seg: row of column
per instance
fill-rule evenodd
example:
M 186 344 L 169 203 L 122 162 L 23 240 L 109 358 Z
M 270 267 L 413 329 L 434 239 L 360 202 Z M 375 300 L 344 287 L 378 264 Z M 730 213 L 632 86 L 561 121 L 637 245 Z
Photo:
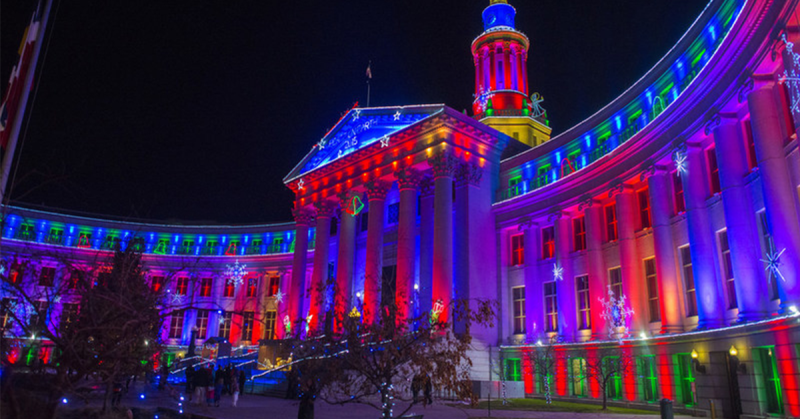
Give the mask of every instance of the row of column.
M 722 115 L 721 121 L 712 131 L 719 170 L 723 210 L 731 258 L 739 322 L 750 322 L 765 319 L 769 314 L 769 292 L 755 210 L 747 182 L 750 171 L 741 123 L 733 114 L 728 118 Z M 767 85 L 748 93 L 748 105 L 769 231 L 774 247 L 766 251 L 773 255 L 782 251 L 778 267 L 781 278 L 777 278 L 782 311 L 800 303 L 800 209 L 797 204 L 797 190 L 792 181 L 786 156 L 775 85 Z M 708 201 L 711 195 L 704 149 L 698 144 L 689 143 L 679 153 L 686 157 L 680 175 L 684 194 L 691 259 L 698 313 L 698 329 L 722 328 L 726 321 L 725 287 L 718 263 L 717 231 L 713 227 Z M 655 166 L 647 178 L 651 214 L 662 334 L 682 331 L 685 311 L 681 308 L 681 275 L 677 268 L 678 257 L 670 223 L 673 213 L 672 175 L 667 168 Z M 623 184 L 612 190 L 615 203 L 623 290 L 635 313 L 629 326 L 634 333 L 647 330 L 648 309 L 647 285 L 642 267 L 642 256 L 637 248 L 634 222 L 638 214 L 636 196 L 632 188 Z M 592 334 L 594 338 L 603 337 L 607 331 L 598 298 L 607 298 L 608 271 L 602 253 L 602 239 L 605 226 L 602 207 L 590 201 L 581 205 L 585 219 L 587 246 L 586 253 L 592 309 Z M 577 325 L 576 289 L 569 259 L 572 227 L 570 217 L 558 211 L 555 215 L 555 263 L 563 269 L 564 281 L 557 282 L 559 333 L 567 339 L 575 337 Z M 526 310 L 530 314 L 543 311 L 541 283 L 536 281 L 536 265 L 526 267 L 526 288 L 537 291 L 529 292 Z M 530 225 L 525 231 L 525 260 L 539 260 L 541 229 Z
M 476 185 L 481 173 L 475 166 L 463 164 L 449 153 L 440 153 L 428 159 L 430 178 L 414 168 L 398 169 L 395 174 L 400 196 L 397 234 L 396 313 L 388 313 L 389 308 L 381 307 L 381 296 L 386 196 L 392 185 L 388 180 L 378 179 L 366 182 L 364 188 L 369 203 L 362 314 L 365 323 L 372 324 L 388 314 L 395 314 L 398 321 L 412 317 L 417 253 L 416 236 L 417 197 L 420 192 L 421 215 L 419 255 L 419 303 L 422 313 L 430 310 L 434 302 L 441 302 L 443 307 L 448 308 L 454 295 L 454 268 L 463 271 L 459 277 L 468 279 L 469 264 L 463 256 L 457 264 L 453 258 L 467 249 L 454 251 L 453 182 L 455 176 L 463 202 L 457 214 L 469 214 L 469 194 L 463 185 Z M 302 209 L 295 211 L 297 234 L 292 275 L 292 288 L 296 293 L 290 300 L 289 315 L 291 319 L 310 319 L 310 326 L 314 328 L 325 311 L 323 307 L 328 269 L 331 219 L 338 204 L 345 208 L 356 192 L 339 195 L 339 200 L 317 202 L 314 210 Z M 351 308 L 352 285 L 354 269 L 356 216 L 342 213 L 339 233 L 334 310 L 337 319 L 342 319 Z M 307 260 L 308 230 L 314 218 L 317 231 L 312 276 L 308 287 L 310 304 L 308 314 L 304 318 L 302 304 Z M 458 284 L 459 297 L 468 293 L 469 283 Z M 447 320 L 447 310 L 439 315 L 441 320 Z M 469 218 L 460 218 L 459 222 L 468 222 Z M 465 237 L 457 243 L 469 243 Z
M 476 70 L 476 89 L 483 85 L 483 92 L 494 91 L 500 89 L 512 89 L 527 93 L 527 53 L 515 44 L 515 46 L 505 45 L 503 48 L 502 59 L 498 59 L 496 51 L 497 49 L 493 44 L 489 46 L 478 50 L 474 59 Z M 503 65 L 503 84 L 501 87 L 498 82 L 498 65 L 501 61 Z M 477 90 L 475 94 L 481 94 Z

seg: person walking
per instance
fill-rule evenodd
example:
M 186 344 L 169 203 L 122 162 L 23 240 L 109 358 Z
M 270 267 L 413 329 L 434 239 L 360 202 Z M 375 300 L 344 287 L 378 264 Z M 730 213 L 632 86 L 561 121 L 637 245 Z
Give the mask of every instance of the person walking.
M 244 370 L 243 369 L 238 371 L 238 376 L 236 377 L 238 381 L 238 385 L 240 390 L 240 394 L 243 394 L 245 389 L 246 374 Z
M 223 372 L 224 383 L 225 393 L 228 394 L 232 394 L 231 382 L 232 380 L 232 373 L 231 364 L 228 364 L 224 370 Z
M 432 395 L 432 382 L 429 376 L 427 374 L 424 378 L 424 402 L 425 406 L 433 404 Z
M 218 367 L 215 381 L 214 396 L 214 403 L 216 407 L 220 406 L 221 395 L 224 388 L 224 382 L 223 371 Z
M 412 392 L 413 396 L 413 403 L 418 403 L 419 401 L 420 383 L 420 376 L 417 374 L 412 378 L 411 387 Z
M 232 406 L 237 408 L 237 404 L 239 396 L 240 391 L 239 384 L 238 380 L 234 379 L 235 380 L 231 380 L 232 400 Z

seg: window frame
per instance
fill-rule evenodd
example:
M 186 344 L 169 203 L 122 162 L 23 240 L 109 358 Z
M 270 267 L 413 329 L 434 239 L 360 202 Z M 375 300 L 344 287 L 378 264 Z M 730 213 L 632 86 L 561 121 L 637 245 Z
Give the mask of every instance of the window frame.
M 592 325 L 591 318 L 591 301 L 589 281 L 589 275 L 582 275 L 575 278 L 576 284 L 578 318 L 578 326 L 579 330 L 591 330 Z
M 587 243 L 586 242 L 586 235 L 585 216 L 581 215 L 583 216 L 576 217 L 572 219 L 573 235 L 573 251 L 577 252 L 586 250 Z
M 659 322 L 661 321 L 660 305 L 660 296 L 658 286 L 658 278 L 656 260 L 655 256 L 643 260 L 645 277 L 645 282 L 647 287 L 648 307 L 650 314 L 650 323 Z M 650 269 L 652 265 L 652 272 Z
M 526 333 L 526 329 L 525 324 L 526 320 L 525 291 L 525 285 L 521 286 L 512 287 L 512 315 L 513 334 L 517 335 Z
M 616 214 L 616 203 L 612 203 L 604 207 L 605 214 L 606 228 L 606 236 L 607 242 L 614 242 L 618 240 L 618 222 Z
M 524 255 L 524 233 L 520 233 L 518 234 L 514 234 L 510 236 L 510 258 L 511 266 L 521 266 L 525 264 Z

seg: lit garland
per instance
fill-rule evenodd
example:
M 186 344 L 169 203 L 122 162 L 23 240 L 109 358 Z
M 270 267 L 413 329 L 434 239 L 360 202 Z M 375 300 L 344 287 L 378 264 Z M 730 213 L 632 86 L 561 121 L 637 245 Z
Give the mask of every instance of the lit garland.
M 229 279 L 237 286 L 241 285 L 246 274 L 246 264 L 240 264 L 236 258 L 234 266 L 226 265 L 226 274 Z
M 785 68 L 784 74 L 782 75 L 781 80 L 785 81 L 791 94 L 791 112 L 796 115 L 800 110 L 800 74 L 798 74 L 798 69 L 800 69 L 800 54 L 793 52 L 794 44 L 788 40 L 785 32 L 781 37 L 781 38 L 791 59 L 791 68 Z

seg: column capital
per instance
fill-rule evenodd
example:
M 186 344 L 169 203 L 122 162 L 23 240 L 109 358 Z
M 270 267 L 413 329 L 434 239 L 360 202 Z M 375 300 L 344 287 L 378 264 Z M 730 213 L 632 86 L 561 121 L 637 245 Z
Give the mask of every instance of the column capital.
M 440 152 L 428 158 L 428 162 L 432 170 L 434 178 L 445 177 L 452 177 L 459 161 L 459 160 L 449 153 L 445 152 Z
M 529 216 L 525 216 L 519 220 L 519 224 L 517 230 L 520 231 L 525 231 L 534 227 L 538 227 L 538 223 L 534 222 Z
M 552 221 L 561 219 L 563 217 L 567 217 L 568 213 L 564 211 L 563 210 L 560 206 L 556 206 L 551 209 L 551 210 L 548 216 L 548 222 L 552 222 Z
M 455 175 L 456 186 L 459 187 L 467 185 L 477 186 L 482 178 L 483 169 L 474 163 L 462 163 L 457 165 L 454 175 Z
M 657 174 L 664 174 L 668 173 L 667 167 L 662 165 L 655 164 L 655 162 L 651 159 L 647 159 L 640 167 L 641 172 L 639 176 L 639 181 L 644 181 L 648 178 Z
M 423 197 L 429 197 L 434 195 L 435 191 L 435 185 L 432 178 L 429 176 L 425 176 L 421 179 L 420 186 L 420 195 Z
M 592 207 L 592 205 L 598 202 L 588 194 L 583 194 L 579 199 L 578 211 L 580 212 L 584 211 L 584 209 Z
M 633 187 L 624 183 L 621 179 L 614 179 L 610 185 L 610 189 L 608 195 L 610 199 L 616 194 L 621 194 L 625 192 L 631 192 L 633 189 Z
M 316 210 L 316 215 L 317 219 L 322 218 L 331 218 L 339 204 L 331 200 L 323 200 L 314 203 Z
M 314 219 L 314 214 L 310 211 L 304 208 L 296 208 L 291 211 L 295 219 L 296 224 L 301 225 L 309 226 Z
M 349 190 L 347 191 L 339 193 L 335 195 L 339 202 L 339 204 L 343 206 L 347 204 L 348 201 L 354 197 L 354 196 L 359 195 L 359 192 L 354 190 Z
M 367 192 L 368 200 L 383 200 L 385 199 L 391 185 L 387 182 L 377 179 L 375 180 L 371 180 L 365 183 L 365 185 Z
M 397 180 L 399 189 L 401 190 L 406 189 L 412 189 L 416 190 L 420 185 L 422 181 L 422 177 L 419 171 L 412 168 L 402 168 L 395 171 L 394 174 Z

